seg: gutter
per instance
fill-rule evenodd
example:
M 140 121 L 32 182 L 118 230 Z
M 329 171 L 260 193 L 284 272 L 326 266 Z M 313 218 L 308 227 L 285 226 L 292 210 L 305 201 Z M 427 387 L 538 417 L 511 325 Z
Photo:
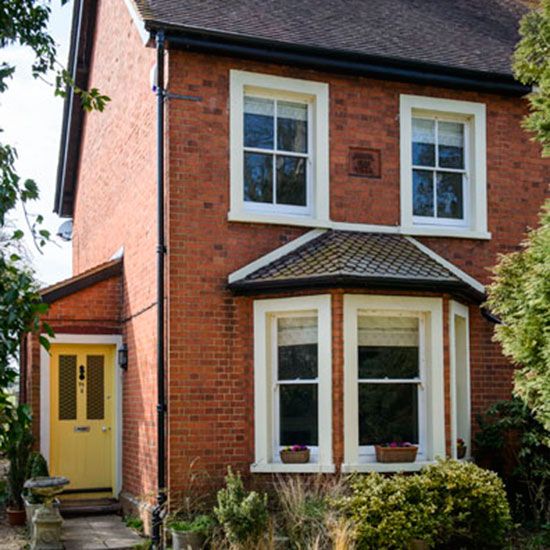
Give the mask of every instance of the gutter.
M 193 51 L 280 64 L 293 65 L 328 72 L 434 86 L 494 93 L 511 96 L 523 96 L 531 91 L 531 87 L 518 83 L 512 75 L 471 70 L 409 60 L 362 54 L 350 51 L 331 50 L 313 46 L 291 44 L 260 38 L 189 27 L 181 27 L 155 21 L 146 21 L 146 28 L 154 36 L 158 32 L 164 32 L 169 49 Z
M 380 290 L 411 291 L 418 291 L 439 293 L 449 293 L 475 303 L 483 303 L 487 297 L 473 288 L 460 281 L 440 281 L 425 279 L 407 279 L 384 277 L 366 277 L 338 274 L 316 276 L 276 280 L 250 281 L 243 280 L 228 284 L 227 288 L 236 294 L 249 295 L 314 288 L 364 288 Z

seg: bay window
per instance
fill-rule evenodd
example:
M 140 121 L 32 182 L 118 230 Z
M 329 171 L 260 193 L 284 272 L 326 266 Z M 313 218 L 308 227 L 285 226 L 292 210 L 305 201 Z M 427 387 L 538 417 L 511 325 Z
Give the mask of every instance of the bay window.
M 332 391 L 331 324 L 330 297 L 329 295 L 254 301 L 254 356 L 255 462 L 250 469 L 255 472 L 332 472 Z M 306 464 L 283 464 L 280 459 L 280 449 L 292 445 L 306 445 L 310 450 L 310 462 Z
M 374 445 L 393 442 L 420 444 L 424 411 L 425 403 L 421 369 L 423 351 L 420 342 L 422 317 L 404 314 L 387 315 L 375 315 L 359 314 L 358 319 L 358 408 L 359 442 L 361 454 L 374 456 Z M 420 455 L 424 452 L 420 445 Z
M 419 448 L 416 462 L 399 465 L 399 469 L 414 470 L 445 454 L 443 380 L 443 332 L 441 299 L 392 296 L 346 295 L 344 301 L 344 456 L 343 471 L 392 471 L 396 468 L 391 464 L 376 463 L 374 445 L 395 442 L 416 444 Z

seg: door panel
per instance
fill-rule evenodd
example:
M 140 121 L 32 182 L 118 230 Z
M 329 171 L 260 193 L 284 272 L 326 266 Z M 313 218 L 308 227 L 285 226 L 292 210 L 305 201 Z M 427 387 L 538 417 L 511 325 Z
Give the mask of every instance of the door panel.
M 115 357 L 115 346 L 95 345 L 53 345 L 51 351 L 51 408 L 50 463 L 51 475 L 65 475 L 70 481 L 69 492 L 81 491 L 89 497 L 103 493 L 112 494 L 114 483 L 113 475 L 114 471 L 114 403 L 113 384 Z

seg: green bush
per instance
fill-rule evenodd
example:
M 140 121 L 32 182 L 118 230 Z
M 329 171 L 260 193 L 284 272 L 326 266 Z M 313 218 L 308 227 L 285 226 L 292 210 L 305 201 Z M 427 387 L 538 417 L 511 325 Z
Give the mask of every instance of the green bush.
M 340 499 L 336 503 L 342 512 L 355 524 L 357 549 L 399 549 L 408 548 L 414 539 L 424 540 L 430 547 L 436 544 L 459 543 L 469 548 L 501 548 L 511 527 L 510 513 L 503 484 L 495 473 L 484 470 L 470 463 L 449 460 L 439 462 L 419 474 L 409 475 L 401 474 L 389 477 L 374 473 L 363 476 L 355 475 L 351 480 L 351 495 Z
M 480 429 L 476 437 L 476 460 L 481 460 L 485 465 L 498 473 L 504 480 L 514 512 L 514 518 L 530 527 L 539 528 L 543 525 L 550 524 L 550 433 L 519 397 L 514 399 L 497 402 L 478 418 Z
M 214 525 L 214 523 L 211 517 L 207 515 L 200 515 L 191 520 L 175 520 L 169 523 L 169 528 L 175 531 L 196 533 L 204 536 L 208 536 Z
M 425 478 L 429 485 L 432 502 L 436 505 L 440 526 L 439 539 L 443 542 L 457 540 L 471 548 L 487 548 L 491 547 L 502 548 L 507 535 L 512 527 L 510 511 L 503 483 L 495 473 L 479 467 L 472 463 L 447 460 L 428 467 L 420 476 Z
M 394 549 L 407 548 L 413 539 L 421 539 L 432 545 L 435 541 L 439 526 L 436 506 L 431 497 L 427 479 L 420 475 L 407 476 L 399 475 L 385 477 L 377 473 L 353 476 L 350 483 L 351 495 L 338 500 L 337 505 L 342 511 L 355 525 L 357 549 Z
M 223 530 L 225 537 L 231 545 L 249 545 L 257 543 L 266 531 L 268 524 L 267 495 L 260 496 L 256 491 L 247 492 L 244 488 L 242 480 L 239 474 L 234 474 L 229 467 L 226 479 L 226 487 L 220 490 L 217 495 L 217 505 L 214 509 L 215 515 Z

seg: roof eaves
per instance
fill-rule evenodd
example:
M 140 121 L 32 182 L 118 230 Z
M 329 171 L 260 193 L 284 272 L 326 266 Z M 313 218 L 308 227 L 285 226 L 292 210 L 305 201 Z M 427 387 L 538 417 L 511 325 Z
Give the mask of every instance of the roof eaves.
M 468 89 L 521 97 L 531 91 L 531 87 L 520 84 L 510 74 L 487 72 L 443 65 L 421 62 L 410 59 L 362 54 L 346 50 L 337 50 L 273 40 L 243 34 L 223 32 L 212 29 L 178 25 L 163 21 L 149 19 L 145 21 L 145 28 L 153 34 L 162 30 L 165 34 L 169 48 L 199 51 L 271 62 L 296 65 L 331 72 L 344 73 L 390 80 L 413 82 L 453 88 Z
M 54 205 L 54 212 L 63 217 L 71 217 L 73 213 L 74 199 L 76 190 L 83 119 L 84 113 L 77 96 L 73 92 L 72 88 L 67 88 L 64 106 Z M 95 26 L 97 7 L 97 0 L 75 0 L 73 11 L 71 38 L 68 65 L 68 69 L 76 86 L 82 89 L 87 87 Z
M 449 293 L 466 300 L 481 303 L 485 301 L 485 296 L 464 282 L 460 281 L 413 278 L 335 275 L 329 275 L 302 277 L 295 277 L 286 279 L 251 281 L 243 280 L 228 284 L 228 288 L 232 291 L 241 294 L 253 294 L 317 288 L 366 288 L 376 290 L 414 291 L 420 292 Z

